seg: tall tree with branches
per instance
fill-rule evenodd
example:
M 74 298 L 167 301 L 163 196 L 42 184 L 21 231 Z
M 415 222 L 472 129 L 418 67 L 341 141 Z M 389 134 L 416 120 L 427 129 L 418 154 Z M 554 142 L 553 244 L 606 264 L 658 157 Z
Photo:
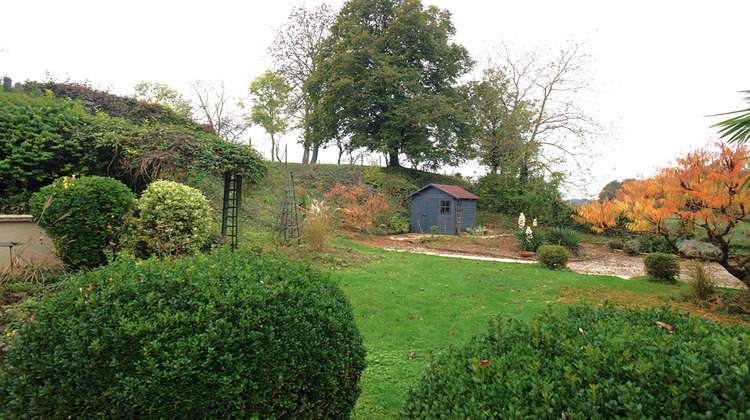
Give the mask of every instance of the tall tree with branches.
M 313 139 L 311 124 L 311 115 L 314 104 L 312 99 L 305 87 L 311 75 L 315 73 L 319 66 L 318 53 L 323 41 L 329 35 L 330 27 L 334 20 L 334 12 L 328 4 L 322 4 L 311 11 L 303 5 L 295 6 L 290 13 L 288 21 L 285 25 L 278 29 L 273 43 L 268 51 L 274 66 L 274 72 L 283 77 L 290 88 L 291 110 L 295 120 L 295 128 L 301 129 L 303 134 L 301 141 L 304 148 L 302 163 L 316 163 L 320 144 Z
M 191 88 L 195 96 L 198 118 L 217 135 L 231 142 L 239 142 L 242 135 L 247 128 L 247 124 L 240 115 L 236 106 L 237 102 L 226 90 L 223 81 L 218 88 L 208 82 L 198 80 L 191 83 Z
M 577 44 L 565 45 L 556 50 L 538 49 L 523 51 L 513 49 L 506 44 L 502 44 L 493 52 L 483 73 L 483 77 L 473 88 L 475 126 L 477 130 L 476 152 L 481 162 L 493 172 L 514 176 L 523 180 L 530 175 L 565 173 L 564 167 L 573 162 L 580 170 L 585 167 L 584 158 L 593 156 L 592 140 L 601 134 L 603 128 L 580 108 L 578 94 L 589 87 L 586 69 L 588 58 Z
M 465 102 L 457 80 L 471 68 L 472 62 L 465 48 L 450 41 L 455 32 L 449 12 L 432 6 L 425 8 L 419 0 L 350 0 L 344 5 L 331 29 L 331 36 L 326 39 L 320 53 L 321 66 L 309 84 L 310 93 L 320 100 L 314 109 L 315 133 L 322 140 L 347 138 L 349 149 L 361 148 L 388 154 L 388 166 L 400 166 L 402 155 L 414 165 L 419 164 L 434 168 L 442 164 L 456 164 L 465 154 L 469 137 L 465 128 Z
M 276 155 L 276 160 L 281 161 L 276 136 L 285 133 L 289 127 L 288 121 L 289 97 L 290 88 L 282 77 L 272 72 L 268 71 L 254 80 L 248 89 L 252 101 L 251 114 L 245 118 L 251 123 L 261 126 L 271 137 L 271 161 Z

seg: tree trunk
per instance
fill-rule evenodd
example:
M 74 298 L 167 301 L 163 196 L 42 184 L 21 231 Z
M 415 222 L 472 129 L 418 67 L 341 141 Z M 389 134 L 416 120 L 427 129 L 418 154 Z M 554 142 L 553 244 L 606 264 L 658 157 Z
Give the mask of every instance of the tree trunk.
M 317 144 L 312 147 L 312 154 L 310 162 L 312 164 L 316 164 L 318 159 L 319 145 L 318 146 Z
M 389 157 L 388 166 L 393 167 L 401 167 L 401 165 L 399 161 L 399 154 L 398 150 L 393 150 L 395 151 L 389 151 Z
M 307 146 L 303 146 L 304 148 L 302 160 L 302 164 L 308 164 L 309 162 L 310 148 Z

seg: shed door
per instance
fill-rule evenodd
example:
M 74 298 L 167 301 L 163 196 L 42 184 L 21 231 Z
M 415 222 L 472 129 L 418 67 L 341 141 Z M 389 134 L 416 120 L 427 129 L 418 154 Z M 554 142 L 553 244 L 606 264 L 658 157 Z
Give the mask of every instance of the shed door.
M 437 199 L 422 198 L 421 199 L 413 200 L 412 205 L 412 232 L 421 233 L 429 233 L 432 226 L 437 224 L 436 213 Z

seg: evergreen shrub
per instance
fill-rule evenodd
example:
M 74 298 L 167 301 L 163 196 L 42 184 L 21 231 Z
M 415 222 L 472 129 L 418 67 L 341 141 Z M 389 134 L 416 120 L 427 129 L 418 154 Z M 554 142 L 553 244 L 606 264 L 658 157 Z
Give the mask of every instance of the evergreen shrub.
M 552 227 L 544 234 L 544 239 L 547 244 L 563 246 L 571 251 L 577 251 L 580 247 L 580 235 L 572 229 L 567 227 Z
M 491 323 L 487 333 L 455 346 L 431 362 L 422 379 L 408 394 L 403 407 L 402 417 L 409 419 L 460 418 L 465 419 L 495 418 L 503 419 L 700 418 L 750 418 L 750 399 L 746 397 L 750 388 L 750 328 L 737 326 L 720 326 L 702 318 L 692 318 L 669 309 L 617 309 L 609 303 L 602 307 L 576 306 L 559 313 L 548 312 L 531 321 L 522 321 L 515 318 L 499 318 Z
M 212 221 L 210 205 L 202 192 L 186 185 L 170 181 L 155 181 L 148 186 L 136 203 L 136 216 L 131 220 L 132 228 L 126 239 L 126 246 L 140 258 L 147 258 L 152 255 L 169 256 L 177 256 L 196 252 L 208 241 Z
M 675 255 L 660 253 L 656 252 L 648 255 L 644 259 L 644 263 L 645 269 L 651 281 L 672 283 L 676 282 L 680 272 L 679 258 Z
M 570 257 L 570 253 L 564 246 L 552 245 L 544 245 L 539 247 L 536 253 L 537 259 L 545 268 L 553 269 L 564 268 Z
M 107 263 L 108 257 L 118 250 L 127 214 L 132 210 L 135 200 L 135 194 L 121 182 L 112 178 L 93 176 L 78 177 L 61 177 L 31 196 L 30 203 L 32 214 L 39 225 L 53 241 L 57 255 L 63 262 L 75 268 L 93 268 Z
M 213 254 L 162 262 L 155 259 L 140 261 L 122 255 L 112 264 L 74 277 L 68 288 L 43 302 L 32 321 L 19 328 L 0 374 L 0 418 L 314 418 L 348 418 L 360 391 L 357 384 L 365 365 L 363 345 L 347 297 L 329 277 L 304 265 L 220 250 Z

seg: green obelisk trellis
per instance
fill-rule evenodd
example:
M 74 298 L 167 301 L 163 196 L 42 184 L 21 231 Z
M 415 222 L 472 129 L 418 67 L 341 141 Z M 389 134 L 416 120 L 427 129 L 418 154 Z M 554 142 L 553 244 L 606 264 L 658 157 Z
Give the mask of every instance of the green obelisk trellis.
M 299 245 L 301 241 L 299 229 L 296 196 L 293 174 L 290 171 L 289 177 L 280 206 L 279 215 L 274 230 L 279 239 L 283 239 L 287 245 L 294 241 Z
M 242 180 L 242 176 L 233 171 L 224 173 L 224 194 L 222 216 L 222 225 L 221 236 L 224 244 L 229 243 L 232 250 L 237 249 L 239 241 L 239 214 L 241 206 Z

